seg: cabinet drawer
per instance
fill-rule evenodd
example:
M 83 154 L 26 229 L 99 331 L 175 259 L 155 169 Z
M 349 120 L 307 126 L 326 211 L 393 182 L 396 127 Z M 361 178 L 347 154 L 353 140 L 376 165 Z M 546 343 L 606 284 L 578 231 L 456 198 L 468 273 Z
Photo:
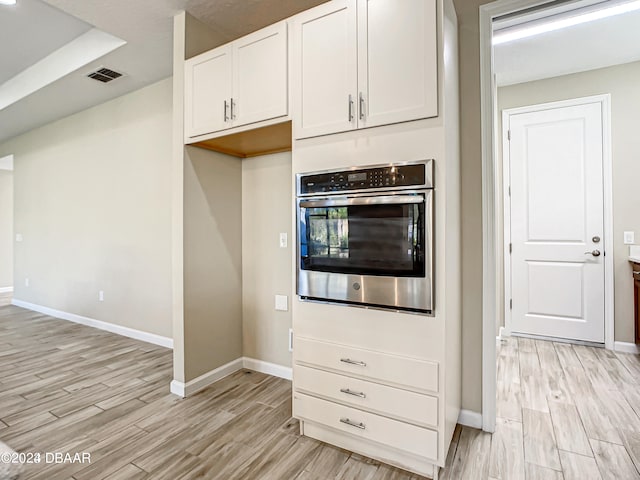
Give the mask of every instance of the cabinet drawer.
M 345 406 L 295 392 L 294 397 L 294 416 L 300 419 L 318 423 L 355 436 L 392 447 L 411 454 L 431 459 L 437 459 L 437 432 Z
M 438 364 L 434 362 L 368 350 L 300 337 L 296 337 L 295 344 L 295 362 L 334 370 L 363 377 L 389 384 L 403 386 L 422 391 L 438 392 Z
M 294 368 L 294 386 L 296 390 L 320 396 L 353 406 L 396 418 L 407 422 L 428 426 L 436 427 L 438 423 L 438 398 L 358 379 L 303 366 L 297 365 Z

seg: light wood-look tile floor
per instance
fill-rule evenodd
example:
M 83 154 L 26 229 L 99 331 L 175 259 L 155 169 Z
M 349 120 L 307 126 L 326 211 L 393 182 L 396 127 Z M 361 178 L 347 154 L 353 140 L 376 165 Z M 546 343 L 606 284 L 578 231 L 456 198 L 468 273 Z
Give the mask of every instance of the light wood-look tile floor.
M 6 292 L 4 293 L 0 293 L 0 306 L 10 305 L 11 303 L 12 297 L 12 293 L 8 293 Z
M 640 479 L 640 356 L 623 354 L 597 348 L 513 337 L 505 340 L 498 351 L 497 378 L 497 430 L 488 441 L 486 433 L 463 430 L 458 446 L 469 451 L 483 451 L 482 460 L 477 460 L 477 474 L 453 476 L 448 478 L 480 478 L 518 480 L 557 479 L 571 480 L 608 479 L 625 480 Z
M 340 480 L 417 480 L 421 478 L 299 435 L 297 421 L 291 419 L 291 382 L 254 372 L 240 371 L 187 399 L 180 399 L 168 393 L 173 370 L 170 350 L 14 307 L 0 306 L 0 440 L 21 452 L 91 453 L 91 464 L 27 465 L 20 479 L 71 480 L 207 479 Z M 586 479 L 636 479 L 640 456 L 640 362 L 638 357 L 589 348 L 511 338 L 500 348 L 498 360 L 498 425 L 494 436 L 467 427 L 457 429 L 441 478 L 449 480 Z
M 180 399 L 168 392 L 172 376 L 172 354 L 170 350 L 11 306 L 0 306 L 0 439 L 18 452 L 91 453 L 91 464 L 26 465 L 20 479 L 47 480 L 141 480 L 235 479 L 304 480 L 417 480 L 422 478 L 299 435 L 299 423 L 291 418 L 291 382 L 251 371 L 239 371 L 187 399 Z

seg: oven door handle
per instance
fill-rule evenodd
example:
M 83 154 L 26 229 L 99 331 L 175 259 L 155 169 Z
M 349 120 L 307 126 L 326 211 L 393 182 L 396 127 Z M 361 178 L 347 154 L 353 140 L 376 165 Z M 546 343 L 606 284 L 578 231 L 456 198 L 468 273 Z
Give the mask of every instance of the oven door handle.
M 342 206 L 365 205 L 396 204 L 419 204 L 424 203 L 424 197 L 421 195 L 387 195 L 385 196 L 359 197 L 343 198 L 331 198 L 315 200 L 301 200 L 299 204 L 303 208 L 324 207 L 337 207 Z

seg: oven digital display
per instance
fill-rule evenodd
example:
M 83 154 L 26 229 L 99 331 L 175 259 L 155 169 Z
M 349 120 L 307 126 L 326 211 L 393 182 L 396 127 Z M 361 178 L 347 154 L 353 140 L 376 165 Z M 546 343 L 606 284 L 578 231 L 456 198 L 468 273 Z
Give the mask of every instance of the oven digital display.
M 368 173 L 365 172 L 361 173 L 357 173 L 349 174 L 348 176 L 348 180 L 349 182 L 353 182 L 366 181 L 367 179 L 367 174 Z

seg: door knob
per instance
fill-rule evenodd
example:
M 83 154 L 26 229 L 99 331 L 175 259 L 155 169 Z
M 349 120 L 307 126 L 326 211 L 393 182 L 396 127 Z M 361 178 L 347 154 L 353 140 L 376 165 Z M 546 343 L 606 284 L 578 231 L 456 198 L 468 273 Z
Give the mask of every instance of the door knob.
M 601 252 L 599 250 L 595 249 L 596 250 L 590 251 L 585 252 L 585 254 L 589 254 L 595 257 L 597 257 L 601 255 Z

